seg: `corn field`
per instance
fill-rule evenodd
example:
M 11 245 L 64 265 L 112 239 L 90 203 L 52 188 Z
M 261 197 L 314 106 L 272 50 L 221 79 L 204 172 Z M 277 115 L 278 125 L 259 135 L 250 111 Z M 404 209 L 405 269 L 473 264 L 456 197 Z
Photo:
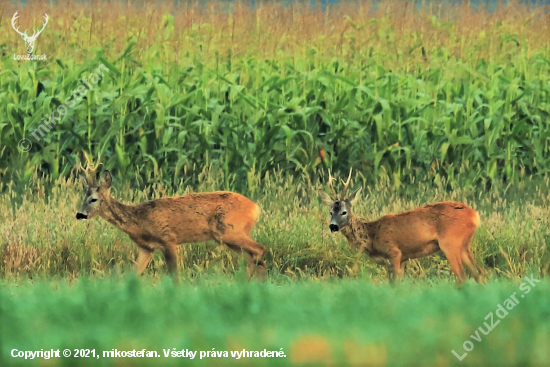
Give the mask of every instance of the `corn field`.
M 176 188 L 180 183 L 197 184 L 197 175 L 205 165 L 221 169 L 225 188 L 248 188 L 250 176 L 280 169 L 292 175 L 320 176 L 320 166 L 342 172 L 354 167 L 368 183 L 389 174 L 392 186 L 423 181 L 465 186 L 498 181 L 518 182 L 520 177 L 546 175 L 550 167 L 549 93 L 550 89 L 550 41 L 548 8 L 522 5 L 517 2 L 499 5 L 494 12 L 474 11 L 468 2 L 452 5 L 446 2 L 432 2 L 421 7 L 397 1 L 367 2 L 346 1 L 323 9 L 299 3 L 258 2 L 254 7 L 245 2 L 127 3 L 92 1 L 60 7 L 32 1 L 18 13 L 21 29 L 38 29 L 46 12 L 51 20 L 38 39 L 35 53 L 48 55 L 46 61 L 15 61 L 13 55 L 24 53 L 24 45 L 10 23 L 16 8 L 4 2 L 0 11 L 0 171 L 1 181 L 28 183 L 34 175 L 56 178 L 69 176 L 83 151 L 102 155 L 105 166 L 120 180 L 135 179 L 136 186 L 157 181 Z M 33 145 L 28 152 L 20 151 L 19 140 L 28 138 Z M 102 64 L 104 72 L 98 83 L 91 75 Z M 50 129 L 45 124 L 52 114 L 60 119 Z M 78 87 L 86 91 L 67 104 Z M 64 104 L 66 114 L 57 113 Z

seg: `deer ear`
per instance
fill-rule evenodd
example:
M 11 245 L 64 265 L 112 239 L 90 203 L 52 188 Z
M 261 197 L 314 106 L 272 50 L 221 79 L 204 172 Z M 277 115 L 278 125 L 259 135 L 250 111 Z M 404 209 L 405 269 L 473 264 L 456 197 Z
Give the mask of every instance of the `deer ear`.
M 360 192 L 361 192 L 362 188 L 361 186 L 360 188 L 353 192 L 346 200 L 349 201 L 352 206 L 358 201 Z
M 111 175 L 109 171 L 104 171 L 101 178 L 101 182 L 100 185 L 102 189 L 110 189 L 112 183 L 112 179 Z
M 334 201 L 325 191 L 321 190 L 319 190 L 319 195 L 322 202 L 327 205 L 332 206 L 332 205 Z

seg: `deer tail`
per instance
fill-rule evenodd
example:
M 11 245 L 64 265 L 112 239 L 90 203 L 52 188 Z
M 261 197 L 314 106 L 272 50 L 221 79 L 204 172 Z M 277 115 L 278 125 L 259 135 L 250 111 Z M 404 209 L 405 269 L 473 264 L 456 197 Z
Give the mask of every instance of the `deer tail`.
M 480 217 L 478 212 L 476 211 L 474 211 L 475 215 L 474 214 L 473 221 L 475 226 L 478 227 L 480 226 Z
M 253 211 L 253 216 L 254 222 L 256 222 L 260 219 L 259 218 L 261 212 L 261 209 L 259 205 L 257 204 L 255 204 Z

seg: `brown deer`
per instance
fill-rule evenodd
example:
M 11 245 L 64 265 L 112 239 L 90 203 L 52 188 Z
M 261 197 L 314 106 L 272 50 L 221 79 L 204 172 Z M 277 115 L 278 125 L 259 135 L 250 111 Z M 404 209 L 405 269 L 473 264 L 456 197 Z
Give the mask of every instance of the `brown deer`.
M 82 206 L 76 215 L 76 219 L 90 219 L 98 215 L 128 235 L 137 245 L 139 249 L 136 265 L 138 275 L 144 272 L 155 250 L 160 250 L 163 254 L 171 275 L 175 276 L 177 272 L 177 245 L 212 240 L 225 244 L 231 249 L 245 255 L 249 275 L 252 276 L 258 269 L 260 275 L 265 273 L 266 265 L 262 258 L 266 248 L 250 238 L 252 229 L 258 220 L 260 211 L 259 206 L 247 198 L 237 193 L 222 191 L 188 194 L 177 197 L 166 197 L 135 205 L 126 205 L 114 199 L 110 194 L 112 180 L 109 171 L 104 171 L 98 184 L 96 180 L 99 162 L 94 166 L 86 154 L 87 169 L 78 166 L 85 172 L 82 177 L 86 187 L 86 191 Z
M 402 277 L 404 261 L 428 256 L 441 250 L 446 256 L 457 279 L 456 287 L 459 288 L 466 279 L 463 263 L 468 267 L 472 275 L 478 283 L 482 281 L 482 269 L 475 261 L 470 248 L 475 233 L 480 221 L 478 213 L 467 205 L 458 202 L 446 201 L 428 205 L 401 213 L 388 215 L 371 222 L 360 219 L 352 213 L 352 208 L 359 198 L 361 187 L 346 198 L 346 193 L 350 182 L 352 170 L 344 184 L 342 195 L 338 196 L 332 184 L 333 178 L 329 172 L 329 186 L 332 191 L 333 198 L 321 189 L 320 195 L 323 202 L 331 207 L 330 213 L 331 219 L 329 227 L 332 232 L 340 231 L 346 238 L 352 248 L 356 248 L 361 252 L 366 252 L 377 264 L 384 265 L 389 260 L 390 268 L 397 279 Z

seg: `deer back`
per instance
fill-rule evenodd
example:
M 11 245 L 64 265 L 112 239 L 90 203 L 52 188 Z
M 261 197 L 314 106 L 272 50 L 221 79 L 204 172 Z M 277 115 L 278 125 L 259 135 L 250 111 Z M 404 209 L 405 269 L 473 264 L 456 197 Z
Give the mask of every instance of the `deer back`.
M 150 237 L 143 239 L 154 242 L 155 238 L 162 239 L 168 238 L 179 243 L 186 243 L 207 241 L 211 239 L 220 240 L 226 232 L 241 232 L 245 234 L 249 234 L 254 224 L 259 220 L 259 206 L 242 195 L 232 192 L 218 191 L 207 193 L 195 193 L 177 197 L 162 198 L 134 206 L 125 212 L 126 220 L 119 218 L 117 226 L 124 230 L 124 222 L 134 224 L 131 229 L 129 235 L 136 237 Z
M 428 205 L 398 214 L 387 215 L 366 225 L 371 234 L 364 234 L 372 239 L 374 245 L 378 247 L 391 243 L 406 251 L 408 248 L 412 251 L 423 248 L 427 243 L 443 241 L 449 238 L 461 238 L 475 231 L 479 224 L 479 216 L 477 212 L 465 204 L 448 201 Z

